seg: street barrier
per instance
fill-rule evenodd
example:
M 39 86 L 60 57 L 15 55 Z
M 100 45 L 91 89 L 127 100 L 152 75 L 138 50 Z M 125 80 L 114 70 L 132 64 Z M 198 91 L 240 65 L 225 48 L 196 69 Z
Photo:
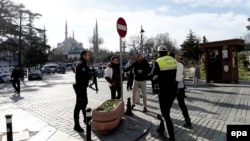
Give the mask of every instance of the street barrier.
M 193 79 L 193 86 L 196 87 L 198 86 L 198 79 L 199 78 L 195 77 Z
M 91 122 L 92 118 L 91 113 L 92 109 L 91 108 L 87 108 L 86 111 L 86 131 L 87 129 L 86 134 L 86 141 L 91 141 Z
M 125 113 L 125 115 L 134 115 L 132 112 L 131 103 L 131 99 L 130 96 L 127 100 L 127 109 Z
M 10 114 L 6 115 L 5 114 L 6 120 L 6 124 L 7 130 L 6 128 L 7 136 L 7 141 L 13 141 L 12 125 L 12 115 Z

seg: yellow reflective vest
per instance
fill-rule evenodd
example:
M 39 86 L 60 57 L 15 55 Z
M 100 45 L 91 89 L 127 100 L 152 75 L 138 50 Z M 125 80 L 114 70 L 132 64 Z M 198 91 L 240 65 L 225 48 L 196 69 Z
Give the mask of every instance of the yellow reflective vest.
M 177 63 L 176 59 L 172 58 L 174 57 L 166 56 L 164 56 L 159 58 L 155 61 L 158 63 L 160 70 L 161 71 L 170 70 L 177 69 Z

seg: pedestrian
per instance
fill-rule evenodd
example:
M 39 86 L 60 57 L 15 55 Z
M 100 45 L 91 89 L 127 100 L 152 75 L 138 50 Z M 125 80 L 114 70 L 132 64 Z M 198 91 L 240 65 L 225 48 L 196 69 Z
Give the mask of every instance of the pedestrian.
M 170 111 L 173 103 L 176 96 L 177 88 L 176 77 L 177 63 L 176 59 L 168 55 L 167 47 L 164 45 L 160 45 L 157 50 L 158 52 L 158 57 L 160 57 L 156 60 L 155 65 L 154 75 L 153 79 L 156 79 L 159 85 L 160 91 L 159 96 L 158 94 L 160 109 L 161 113 L 165 120 L 166 121 L 167 129 L 164 128 L 164 124 L 162 120 L 157 131 L 160 135 L 164 135 L 164 132 L 168 131 L 169 136 L 167 136 L 169 141 L 175 141 L 174 128 L 170 115 Z
M 146 83 L 148 76 L 149 71 L 150 73 L 150 67 L 148 61 L 144 59 L 144 57 L 142 53 L 138 53 L 137 56 L 137 60 L 135 61 L 128 67 L 123 70 L 125 72 L 127 72 L 133 69 L 134 69 L 135 80 L 134 83 L 133 92 L 132 103 L 132 107 L 130 108 L 134 109 L 136 103 L 137 104 L 138 104 L 140 99 L 140 90 L 141 90 L 143 97 L 142 95 L 143 101 L 143 106 L 144 104 L 143 112 L 147 112 L 147 102 L 146 87 Z
M 120 69 L 118 59 L 116 56 L 114 56 L 111 58 L 111 62 L 108 63 L 107 68 L 106 68 L 104 73 L 104 77 L 109 84 L 109 85 L 111 92 L 111 99 L 120 99 L 121 97 L 121 84 L 120 79 L 121 81 L 120 76 Z
M 133 70 L 129 70 L 131 71 L 126 72 L 127 80 L 127 91 L 132 90 L 134 78 L 134 74 Z M 128 62 L 125 66 L 125 68 L 129 67 L 133 62 L 133 57 L 130 57 L 129 61 Z
M 177 67 L 176 80 L 178 83 L 177 98 L 179 107 L 180 107 L 185 120 L 185 124 L 183 124 L 183 127 L 191 129 L 193 128 L 189 114 L 184 100 L 185 96 L 185 90 L 184 86 L 185 87 L 184 83 L 183 79 L 184 81 L 185 72 L 184 65 L 182 63 L 178 62 L 177 63 Z M 176 56 L 176 59 L 179 60 L 179 57 Z
M 186 77 L 185 64 L 183 57 L 177 55 L 176 58 L 177 56 L 176 60 L 183 65 L 184 69 L 184 76 L 183 80 L 184 90 L 184 93 L 186 88 L 187 90 L 187 87 L 186 87 L 184 79 Z M 185 92 L 184 97 L 185 99 L 187 96 Z
M 74 130 L 78 132 L 83 132 L 83 130 L 80 125 L 79 121 L 79 117 L 80 111 L 82 111 L 85 125 L 86 123 L 86 112 L 85 110 L 88 103 L 87 91 L 88 83 L 89 85 L 89 80 L 92 80 L 93 78 L 93 77 L 87 64 L 87 62 L 90 58 L 90 55 L 88 50 L 85 50 L 80 53 L 80 58 L 75 68 L 75 86 L 76 98 L 76 102 L 74 110 Z
M 24 79 L 25 75 L 25 68 L 23 67 L 20 68 L 21 75 L 21 79 L 20 80 L 24 83 L 22 84 L 26 85 L 24 80 L 25 78 Z
M 159 92 L 159 87 L 157 81 L 153 79 L 153 74 L 155 67 L 155 59 L 152 59 L 151 62 L 152 63 L 151 68 L 151 72 L 148 74 L 151 81 L 152 89 L 153 94 L 158 94 Z
M 21 70 L 20 70 L 18 65 L 16 65 L 14 69 L 12 71 L 11 77 L 13 88 L 15 89 L 15 93 L 20 96 L 20 81 L 22 77 Z

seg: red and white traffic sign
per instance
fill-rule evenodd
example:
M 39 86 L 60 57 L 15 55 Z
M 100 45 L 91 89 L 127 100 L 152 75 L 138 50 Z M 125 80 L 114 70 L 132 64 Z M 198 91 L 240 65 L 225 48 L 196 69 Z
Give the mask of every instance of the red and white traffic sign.
M 117 24 L 117 31 L 120 37 L 125 37 L 127 32 L 127 25 L 125 21 L 121 16 L 119 19 L 118 17 Z

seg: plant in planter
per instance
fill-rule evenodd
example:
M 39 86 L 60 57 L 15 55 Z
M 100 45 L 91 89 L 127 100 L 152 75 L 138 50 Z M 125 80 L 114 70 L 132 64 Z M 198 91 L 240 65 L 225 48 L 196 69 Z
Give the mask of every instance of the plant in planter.
M 103 103 L 95 109 L 93 110 L 92 115 L 92 124 L 95 129 L 99 131 L 108 131 L 112 130 L 118 126 L 121 119 L 124 114 L 124 102 L 118 99 L 111 99 L 113 100 L 108 100 Z
M 120 101 L 119 99 L 111 99 L 113 100 L 108 100 L 106 101 L 97 108 L 98 111 L 110 111 L 114 109 Z

